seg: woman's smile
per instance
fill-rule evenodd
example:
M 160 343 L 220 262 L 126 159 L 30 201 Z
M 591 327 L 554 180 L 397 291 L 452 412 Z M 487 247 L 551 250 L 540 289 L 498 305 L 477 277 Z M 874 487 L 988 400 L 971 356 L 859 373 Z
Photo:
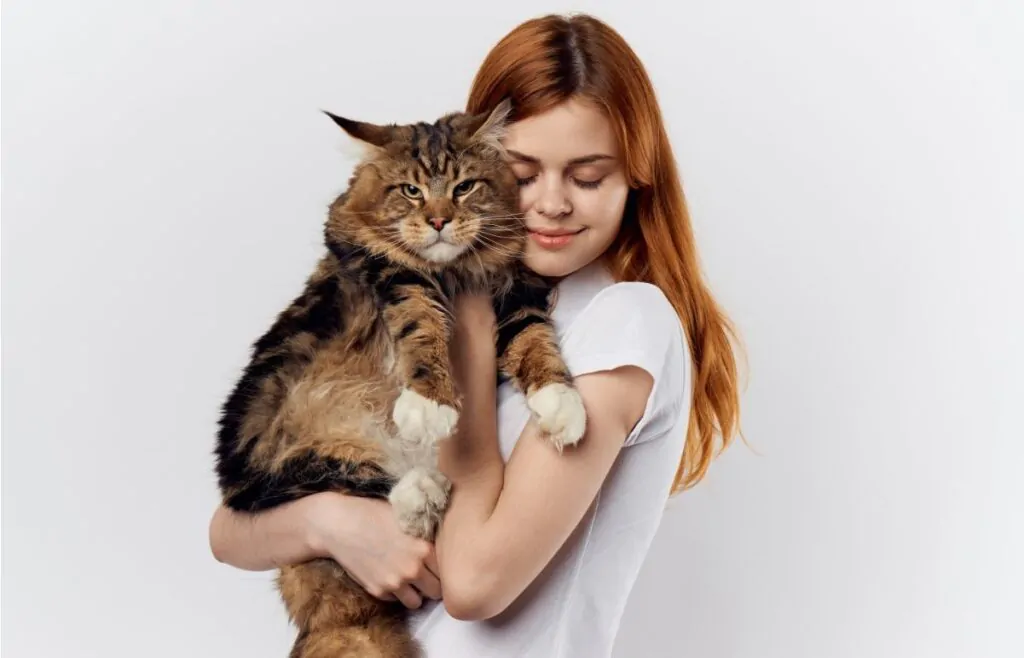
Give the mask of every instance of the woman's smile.
M 532 229 L 528 229 L 531 239 L 538 245 L 546 249 L 558 249 L 569 245 L 577 235 L 579 235 L 586 230 L 585 228 L 573 229 Z

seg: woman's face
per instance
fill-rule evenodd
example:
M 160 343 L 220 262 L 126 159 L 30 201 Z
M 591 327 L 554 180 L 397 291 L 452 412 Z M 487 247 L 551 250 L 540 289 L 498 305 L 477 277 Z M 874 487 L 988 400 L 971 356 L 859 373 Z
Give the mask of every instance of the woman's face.
M 565 276 L 582 268 L 601 256 L 614 240 L 621 225 L 628 189 L 623 169 L 619 147 L 610 122 L 601 110 L 586 101 L 571 100 L 542 114 L 519 121 L 511 125 L 503 142 L 520 185 L 520 204 L 529 233 L 524 263 L 538 274 L 555 277 Z

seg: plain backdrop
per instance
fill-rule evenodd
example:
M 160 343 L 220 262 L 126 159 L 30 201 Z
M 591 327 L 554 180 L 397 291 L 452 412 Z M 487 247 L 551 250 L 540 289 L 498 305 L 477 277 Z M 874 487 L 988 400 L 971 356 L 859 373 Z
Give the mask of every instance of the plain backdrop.
M 208 552 L 207 523 L 216 501 L 211 452 L 218 406 L 246 360 L 248 345 L 298 289 L 319 253 L 325 205 L 341 190 L 352 165 L 340 134 L 319 109 L 377 121 L 412 121 L 461 107 L 476 68 L 490 47 L 519 21 L 551 11 L 588 10 L 612 23 L 636 48 L 655 82 L 679 161 L 709 282 L 743 334 L 749 360 L 742 420 L 749 447 L 736 442 L 699 487 L 673 500 L 623 619 L 615 658 L 1019 657 L 1024 654 L 1024 490 L 1024 346 L 1024 269 L 1022 9 L 1020 2 L 942 1 L 701 0 L 586 3 L 339 2 L 5 0 L 2 20 L 3 654 L 12 657 L 286 656 L 293 635 L 267 573 L 246 573 L 217 563 Z

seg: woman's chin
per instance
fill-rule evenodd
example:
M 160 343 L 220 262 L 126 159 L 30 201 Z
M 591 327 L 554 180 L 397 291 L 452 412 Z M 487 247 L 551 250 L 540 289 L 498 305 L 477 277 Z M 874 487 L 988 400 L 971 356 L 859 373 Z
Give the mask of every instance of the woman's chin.
M 530 270 L 542 276 L 549 277 L 562 277 L 568 275 L 581 268 L 576 259 L 566 252 L 550 252 L 534 247 L 528 247 L 524 256 L 523 262 Z

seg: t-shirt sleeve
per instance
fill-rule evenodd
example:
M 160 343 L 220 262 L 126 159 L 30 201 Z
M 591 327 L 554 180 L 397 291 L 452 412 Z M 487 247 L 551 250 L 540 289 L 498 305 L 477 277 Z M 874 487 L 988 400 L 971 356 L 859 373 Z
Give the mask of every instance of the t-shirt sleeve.
M 625 441 L 627 446 L 657 438 L 673 425 L 674 417 L 683 406 L 685 386 L 689 377 L 689 358 L 682 358 L 686 353 L 684 336 L 678 315 L 661 290 L 651 284 L 635 282 L 621 282 L 604 289 L 571 321 L 561 340 L 563 354 L 571 374 L 576 377 L 591 373 L 631 365 L 641 368 L 650 374 L 655 382 L 644 414 Z

